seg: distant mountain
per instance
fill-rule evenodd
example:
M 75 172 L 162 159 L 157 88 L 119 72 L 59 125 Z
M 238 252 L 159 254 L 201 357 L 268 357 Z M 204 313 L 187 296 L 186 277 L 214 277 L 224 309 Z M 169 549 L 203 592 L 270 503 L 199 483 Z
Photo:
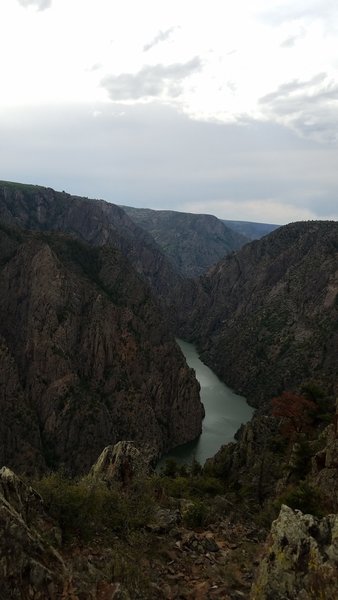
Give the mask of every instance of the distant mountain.
M 311 379 L 322 381 L 333 393 L 338 391 L 338 374 L 337 359 L 338 335 L 338 222 L 310 222 L 292 223 L 280 228 L 262 239 L 248 244 L 236 253 L 227 257 L 201 278 L 193 306 L 182 316 L 181 335 L 197 342 L 203 358 L 229 385 L 248 396 L 249 400 L 257 404 L 264 400 Z
M 171 211 L 146 209 L 123 206 L 124 210 L 133 221 L 151 235 L 178 271 L 188 277 L 195 277 L 202 274 L 226 255 L 239 248 L 248 242 L 248 238 L 226 226 L 222 221 L 211 215 L 196 214 Z
M 276 229 L 280 227 L 280 225 L 261 223 L 238 221 L 226 220 L 222 219 L 223 223 L 228 227 L 240 234 L 243 235 L 250 240 L 260 239 L 262 237 L 270 233 Z
M 165 305 L 179 294 L 178 288 L 184 284 L 181 276 L 156 243 L 149 233 L 137 226 L 120 207 L 102 200 L 93 200 L 68 194 L 64 192 L 57 192 L 52 189 L 39 186 L 0 181 L 0 221 L 11 226 L 17 226 L 27 229 L 45 231 L 54 231 L 68 233 L 93 246 L 109 245 L 119 249 L 150 286 L 155 296 Z

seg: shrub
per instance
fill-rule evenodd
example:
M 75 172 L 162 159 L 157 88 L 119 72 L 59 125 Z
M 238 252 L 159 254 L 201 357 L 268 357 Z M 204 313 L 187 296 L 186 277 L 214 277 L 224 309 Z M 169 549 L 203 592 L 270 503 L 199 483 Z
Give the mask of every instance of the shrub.
M 298 486 L 289 488 L 280 496 L 276 502 L 277 509 L 279 509 L 283 503 L 294 509 L 302 510 L 302 512 L 311 514 L 317 517 L 323 517 L 323 512 L 320 494 L 319 495 L 318 491 L 306 482 L 301 482 Z
M 207 517 L 207 508 L 205 504 L 201 501 L 195 501 L 189 505 L 186 509 L 183 514 L 183 521 L 186 526 L 191 528 L 200 527 L 204 525 L 206 521 Z
M 168 458 L 166 461 L 164 466 L 162 470 L 161 469 L 161 474 L 166 477 L 175 477 L 177 473 L 179 466 L 176 460 L 172 458 Z
M 76 536 L 88 541 L 97 533 L 119 531 L 127 531 L 141 527 L 147 523 L 153 513 L 153 502 L 148 491 L 148 487 L 144 482 L 135 482 L 132 487 L 125 492 L 120 489 L 118 485 L 108 487 L 104 482 L 94 481 L 88 477 L 78 480 L 67 479 L 62 473 L 54 473 L 36 482 L 34 486 L 43 498 L 51 516 L 57 520 L 62 530 L 65 541 L 69 541 L 72 537 Z

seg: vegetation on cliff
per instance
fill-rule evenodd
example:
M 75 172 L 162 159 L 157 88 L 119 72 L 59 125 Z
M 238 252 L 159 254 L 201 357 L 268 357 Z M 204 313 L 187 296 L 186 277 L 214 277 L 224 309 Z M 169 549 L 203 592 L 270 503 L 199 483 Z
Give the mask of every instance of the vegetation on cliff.
M 177 270 L 187 277 L 195 277 L 201 275 L 226 255 L 238 249 L 249 241 L 245 236 L 232 230 L 222 221 L 211 215 L 185 213 L 165 210 L 156 210 L 127 207 L 123 207 L 125 211 L 135 223 L 150 233 Z
M 201 278 L 193 309 L 181 314 L 181 336 L 196 341 L 201 353 L 201 357 L 229 385 L 247 397 L 249 402 L 257 406 L 286 390 L 295 389 L 310 379 L 314 379 L 332 394 L 337 392 L 338 373 L 336 355 L 338 344 L 338 285 L 337 272 L 338 250 L 338 222 L 305 222 L 291 224 L 280 228 L 262 239 L 248 244 L 236 253 L 227 257 Z

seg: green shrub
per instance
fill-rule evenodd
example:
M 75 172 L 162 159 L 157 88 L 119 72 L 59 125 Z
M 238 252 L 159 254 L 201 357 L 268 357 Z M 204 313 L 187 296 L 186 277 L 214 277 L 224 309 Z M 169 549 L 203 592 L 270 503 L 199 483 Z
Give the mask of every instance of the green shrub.
M 306 482 L 302 482 L 297 486 L 289 488 L 280 496 L 276 502 L 277 509 L 279 509 L 283 503 L 287 505 L 291 508 L 300 510 L 306 514 L 311 514 L 317 517 L 322 517 L 323 515 L 322 503 L 320 495 L 317 490 Z
M 43 498 L 51 516 L 57 520 L 62 530 L 65 542 L 76 536 L 88 541 L 97 533 L 119 531 L 128 531 L 144 526 L 149 520 L 152 514 L 154 505 L 147 486 L 144 482 L 136 482 L 126 491 L 122 491 L 118 485 L 112 485 L 108 488 L 106 484 L 99 481 L 95 481 L 88 477 L 78 480 L 70 480 L 60 473 L 54 473 L 36 482 L 34 486 Z
M 202 472 L 202 467 L 200 463 L 194 458 L 193 457 L 189 470 L 190 473 L 193 477 L 201 474 Z
M 176 460 L 172 458 L 168 458 L 165 462 L 165 464 L 162 470 L 161 469 L 161 474 L 166 477 L 175 477 L 178 471 L 179 467 L 179 466 Z
M 186 526 L 191 528 L 200 527 L 204 525 L 207 519 L 207 508 L 203 501 L 198 500 L 190 504 L 186 509 L 183 514 L 183 521 Z
M 212 496 L 220 495 L 224 493 L 224 486 L 222 482 L 218 479 L 214 477 L 210 476 L 203 475 L 198 477 L 191 478 L 190 483 L 191 496 L 203 496 L 207 495 Z

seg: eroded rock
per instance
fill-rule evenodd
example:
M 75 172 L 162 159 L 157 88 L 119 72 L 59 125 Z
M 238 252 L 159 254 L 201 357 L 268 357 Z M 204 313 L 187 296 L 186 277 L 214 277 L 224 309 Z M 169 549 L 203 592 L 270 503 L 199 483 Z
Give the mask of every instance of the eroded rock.
M 89 475 L 96 479 L 101 479 L 108 482 L 113 481 L 119 482 L 127 486 L 132 480 L 138 477 L 145 476 L 150 473 L 151 469 L 150 465 L 154 456 L 154 450 L 149 448 L 141 452 L 137 447 L 133 441 L 121 441 L 116 444 L 108 446 L 103 450 L 98 459 L 91 469 Z
M 24 598 L 30 598 L 34 600 L 55 599 L 60 597 L 68 578 L 65 564 L 59 553 L 48 541 L 52 537 L 57 538 L 57 527 L 47 515 L 44 509 L 41 497 L 32 488 L 28 486 L 9 469 L 4 466 L 0 472 L 0 566 L 1 598 L 9 598 L 20 600 Z
M 306 515 L 283 504 L 278 518 L 273 522 L 263 559 L 260 564 L 250 597 L 251 600 L 312 600 L 320 598 L 327 600 L 336 600 L 338 591 L 338 515 L 332 515 L 319 519 L 311 515 Z

